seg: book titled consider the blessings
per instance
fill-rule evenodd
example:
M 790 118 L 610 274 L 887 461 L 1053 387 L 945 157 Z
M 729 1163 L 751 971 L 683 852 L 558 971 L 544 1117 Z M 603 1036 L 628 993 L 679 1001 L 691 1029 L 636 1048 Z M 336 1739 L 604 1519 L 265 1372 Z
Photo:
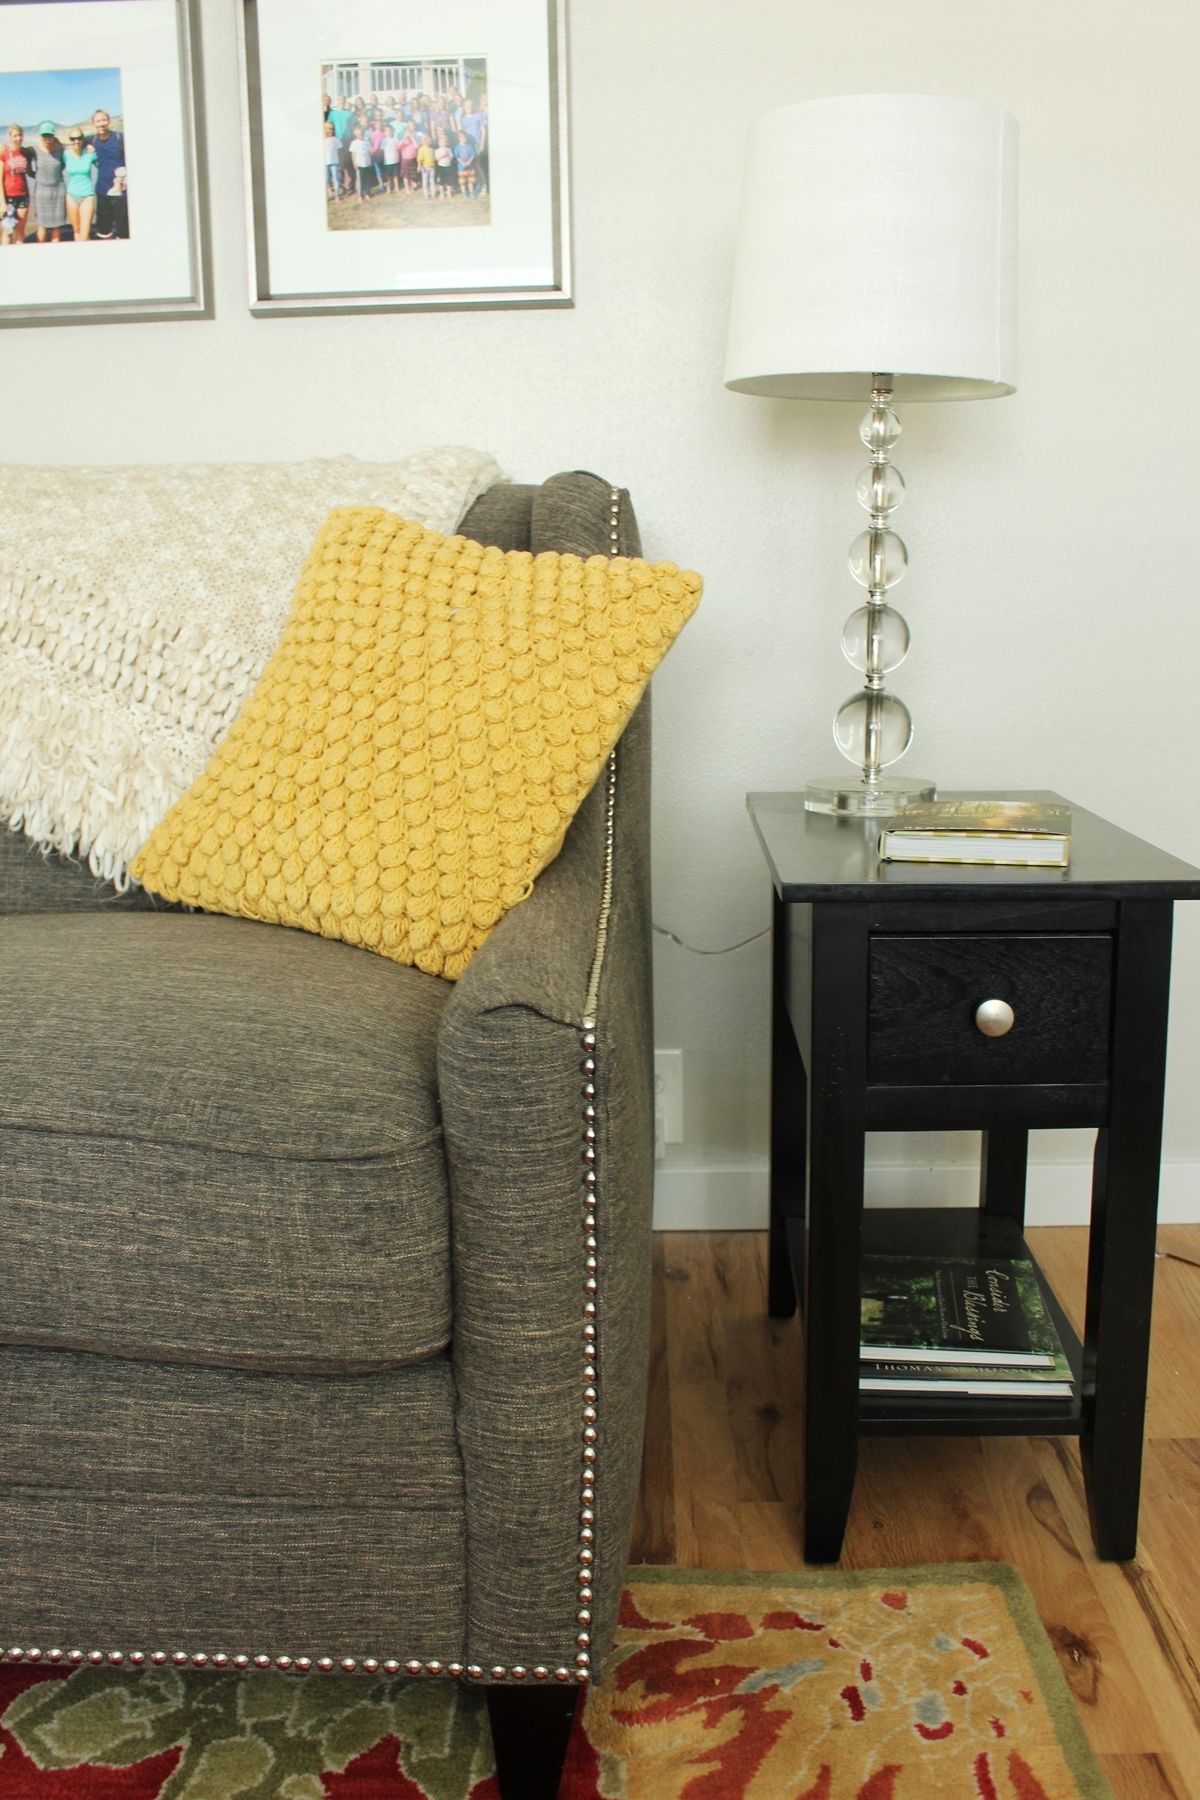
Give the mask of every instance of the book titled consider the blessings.
M 880 832 L 879 855 L 883 861 L 992 864 L 1065 868 L 1069 862 L 1071 818 L 1070 808 L 1045 802 L 992 799 L 949 798 L 908 807 Z
M 909 1256 L 868 1256 L 863 1259 L 860 1310 L 861 1357 L 863 1362 L 1005 1366 L 1055 1367 L 1062 1352 L 1057 1333 L 1046 1307 L 1032 1263 L 1026 1259 L 999 1258 L 995 1260 Z

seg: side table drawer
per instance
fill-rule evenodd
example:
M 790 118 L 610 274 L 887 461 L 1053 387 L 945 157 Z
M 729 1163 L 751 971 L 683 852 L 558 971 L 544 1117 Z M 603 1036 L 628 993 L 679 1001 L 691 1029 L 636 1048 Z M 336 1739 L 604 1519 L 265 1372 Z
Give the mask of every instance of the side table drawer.
M 1105 1082 L 1108 1077 L 1112 940 L 1103 934 L 999 935 L 872 936 L 869 949 L 867 1083 L 934 1086 Z M 1012 1009 L 1013 1025 L 1001 1036 L 986 1036 L 976 1021 L 976 1009 L 986 1000 L 1004 1001 Z

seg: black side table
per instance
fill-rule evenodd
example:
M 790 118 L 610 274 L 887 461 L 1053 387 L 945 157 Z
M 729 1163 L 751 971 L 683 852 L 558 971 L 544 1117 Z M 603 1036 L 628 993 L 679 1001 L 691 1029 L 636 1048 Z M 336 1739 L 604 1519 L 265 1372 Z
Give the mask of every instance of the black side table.
M 1080 1435 L 1095 1544 L 1101 1558 L 1126 1559 L 1135 1555 L 1154 1262 L 1173 901 L 1200 898 L 1200 872 L 1074 805 L 1069 870 L 879 863 L 876 824 L 806 813 L 801 794 L 751 794 L 748 804 L 774 883 L 769 1311 L 790 1317 L 802 1295 L 806 1358 L 805 1555 L 813 1563 L 838 1559 L 852 1495 L 860 1434 Z M 1023 1233 L 1028 1132 L 1033 1127 L 1096 1126 L 1085 1332 L 1081 1345 L 1039 1270 L 1039 1279 L 1073 1369 L 1075 1397 L 1031 1402 L 858 1394 L 861 1255 L 1029 1256 Z M 979 1128 L 983 1135 L 979 1208 L 863 1210 L 865 1131 Z M 1006 1036 L 988 1038 L 975 1025 L 976 1008 L 987 999 L 1007 1000 L 1016 1018 Z

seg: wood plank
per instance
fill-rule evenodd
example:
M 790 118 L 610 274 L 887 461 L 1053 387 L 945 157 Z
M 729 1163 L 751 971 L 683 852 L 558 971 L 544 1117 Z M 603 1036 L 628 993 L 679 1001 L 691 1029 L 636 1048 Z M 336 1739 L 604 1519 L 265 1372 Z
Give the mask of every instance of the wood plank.
M 671 1386 L 671 1457 L 674 1481 L 676 1562 L 683 1567 L 719 1567 L 731 1541 L 736 1541 L 737 1461 L 727 1396 L 726 1320 L 734 1313 L 730 1239 L 739 1234 L 713 1234 L 705 1244 L 693 1234 L 671 1234 L 664 1263 L 668 1366 Z
M 1169 1437 L 1200 1438 L 1200 1384 L 1197 1380 L 1197 1349 L 1200 1339 L 1200 1231 L 1195 1226 L 1163 1226 L 1159 1228 L 1146 1423 L 1147 1440 Z M 1030 1243 L 1076 1331 L 1082 1330 L 1083 1266 L 1080 1249 L 1083 1238 L 1078 1228 L 1040 1228 L 1029 1234 Z M 1195 1262 L 1180 1261 L 1180 1257 L 1194 1258 Z
M 1180 1774 L 1170 1756 L 1151 1753 L 1139 1755 L 1101 1754 L 1098 1760 L 1111 1785 L 1118 1800 L 1189 1800 L 1194 1790 L 1185 1787 Z
M 643 1463 L 633 1533 L 638 1549 L 637 1561 L 670 1565 L 676 1561 L 675 1485 L 672 1455 L 672 1417 L 665 1300 L 665 1270 L 668 1246 L 664 1234 L 657 1234 L 653 1242 L 652 1255 L 649 1362 L 647 1406 L 643 1440 Z

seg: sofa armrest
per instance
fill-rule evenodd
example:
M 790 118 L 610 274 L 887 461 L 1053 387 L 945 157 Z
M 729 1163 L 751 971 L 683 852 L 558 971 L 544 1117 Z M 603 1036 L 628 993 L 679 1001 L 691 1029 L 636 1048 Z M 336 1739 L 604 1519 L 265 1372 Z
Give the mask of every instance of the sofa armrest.
M 613 1640 L 640 1464 L 648 1334 L 649 1239 L 653 1172 L 652 1035 L 648 840 L 649 706 L 644 702 L 569 831 L 559 858 L 539 877 L 531 897 L 506 916 L 461 977 L 443 1015 L 438 1057 L 442 1115 L 451 1191 L 455 1300 L 453 1349 L 467 1495 L 469 1655 L 483 1669 L 520 1663 L 575 1670 L 581 1653 L 597 1667 Z M 584 1428 L 596 1430 L 596 1461 L 585 1460 Z M 591 1597 L 581 1610 L 579 1577 L 589 1569 Z

